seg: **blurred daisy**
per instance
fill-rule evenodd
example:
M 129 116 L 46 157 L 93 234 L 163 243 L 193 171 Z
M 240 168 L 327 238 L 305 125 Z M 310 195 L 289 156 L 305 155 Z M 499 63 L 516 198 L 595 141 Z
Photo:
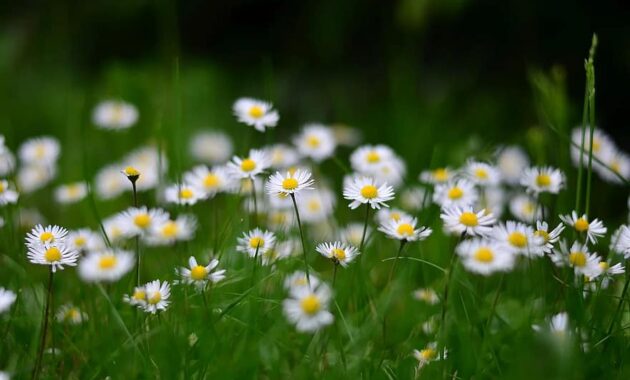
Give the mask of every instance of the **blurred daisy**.
M 594 219 L 593 221 L 589 222 L 586 214 L 583 214 L 580 218 L 574 210 L 570 215 L 560 215 L 560 219 L 568 225 L 572 227 L 579 233 L 585 233 L 589 242 L 595 244 L 598 238 L 605 236 L 607 229 L 599 219 Z
M 572 130 L 571 137 L 572 144 L 571 147 L 571 156 L 573 164 L 577 167 L 580 165 L 580 153 L 582 146 L 582 137 L 584 137 L 583 153 L 582 164 L 588 165 L 590 146 L 591 148 L 590 137 L 590 126 L 587 125 L 583 134 L 582 126 L 578 126 Z M 596 127 L 593 129 L 593 141 L 592 148 L 593 156 L 600 159 L 605 152 L 615 149 L 615 145 L 612 139 L 602 130 Z M 595 166 L 598 165 L 594 162 Z
M 26 236 L 26 246 L 29 247 L 49 246 L 57 244 L 64 244 L 66 236 L 68 235 L 68 231 L 64 228 L 56 225 L 49 225 L 44 227 L 38 223 Z
M 266 152 L 262 150 L 250 150 L 248 157 L 242 158 L 235 156 L 229 164 L 228 162 L 228 167 L 232 175 L 236 178 L 253 178 L 264 171 L 270 166 L 271 162 Z
M 278 112 L 272 109 L 271 103 L 265 102 L 260 100 L 249 98 L 240 98 L 233 104 L 233 112 L 239 122 L 252 126 L 257 130 L 264 133 L 265 128 L 272 128 L 276 126 L 279 119 Z
M 453 179 L 456 173 L 448 167 L 441 167 L 443 168 L 438 168 L 431 170 L 427 170 L 420 173 L 419 179 L 421 182 L 429 184 L 442 184 L 447 182 Z
M 383 145 L 365 145 L 356 149 L 350 156 L 350 162 L 353 170 L 362 173 L 372 172 L 377 169 L 379 165 L 390 160 L 395 156 L 394 152 L 390 147 Z
M 138 112 L 135 106 L 129 103 L 122 101 L 109 100 L 99 103 L 94 110 L 92 116 L 92 120 L 95 125 L 101 129 L 116 130 L 126 129 L 134 125 L 138 119 Z
M 535 220 L 543 218 L 542 217 L 543 206 L 537 204 L 537 202 L 528 195 L 521 194 L 516 196 L 511 199 L 509 205 L 510 213 L 517 219 L 523 222 L 531 223 Z
M 125 225 L 126 223 L 126 217 L 121 214 L 117 214 L 103 220 L 103 226 L 106 235 L 110 242 L 113 244 L 117 243 L 128 236 L 126 234 L 127 229 Z
M 418 367 L 421 368 L 434 361 L 438 361 L 447 358 L 447 352 L 445 348 L 441 354 L 437 347 L 437 342 L 431 342 L 424 348 L 420 350 L 413 350 L 413 354 L 414 358 L 418 361 Z
M 140 287 L 135 287 L 133 293 L 130 295 L 124 295 L 123 300 L 127 303 L 133 306 L 144 307 L 147 303 L 147 294 L 145 286 L 138 286 Z
M 278 169 L 286 169 L 293 166 L 298 164 L 299 160 L 299 156 L 297 151 L 293 148 L 287 145 L 283 144 L 276 144 L 268 148 L 268 153 L 271 159 L 271 167 Z
M 85 198 L 88 192 L 87 184 L 83 182 L 78 182 L 59 186 L 55 189 L 55 199 L 58 203 L 65 204 L 69 204 L 78 202 Z
M 146 300 L 143 306 L 143 308 L 146 312 L 154 314 L 159 311 L 165 311 L 170 303 L 169 299 L 170 297 L 170 284 L 166 281 L 154 280 L 154 281 L 147 283 L 144 287 L 146 294 Z
M 413 297 L 417 300 L 422 301 L 430 305 L 434 305 L 440 302 L 439 298 L 437 294 L 433 289 L 429 288 L 422 288 L 415 290 L 413 293 Z
M 332 214 L 337 200 L 334 193 L 329 188 L 319 188 L 311 191 L 301 193 L 296 197 L 299 211 L 303 223 L 318 223 L 326 221 Z
M 547 192 L 549 193 L 556 194 L 565 187 L 565 175 L 558 169 L 550 167 L 531 167 L 524 170 L 520 181 L 521 185 L 525 187 L 527 191 L 536 195 Z
M 407 217 L 402 217 L 397 220 L 389 220 L 379 226 L 379 231 L 385 233 L 389 238 L 408 242 L 411 241 L 420 241 L 425 239 L 432 234 L 432 229 L 425 227 L 416 228 L 417 219 L 412 217 L 406 216 Z
M 140 177 L 137 179 L 136 186 L 138 191 L 145 191 L 153 189 L 157 187 L 160 181 L 161 175 L 165 173 L 168 166 L 168 161 L 164 153 L 159 151 L 155 146 L 142 146 L 129 153 L 123 160 L 121 163 L 121 167 L 126 168 L 128 167 L 135 168 L 137 172 L 141 173 Z
M 297 148 L 300 155 L 313 159 L 316 162 L 320 162 L 332 156 L 336 147 L 336 143 L 333 132 L 330 128 L 320 124 L 306 124 L 301 132 L 293 141 Z
M 211 165 L 226 163 L 233 154 L 233 144 L 230 138 L 224 133 L 220 131 L 201 131 L 191 137 L 189 145 L 189 149 L 192 156 L 195 160 Z
M 550 257 L 556 266 L 562 267 L 567 266 L 572 267 L 576 275 L 579 274 L 592 278 L 596 277 L 602 272 L 599 264 L 601 260 L 599 256 L 595 253 L 590 253 L 587 246 L 575 241 L 569 249 L 565 241 L 560 241 L 559 249 L 554 249 L 553 253 Z
M 138 236 L 147 236 L 155 226 L 161 225 L 169 220 L 169 214 L 163 210 L 158 208 L 150 209 L 144 206 L 138 208 L 132 207 L 124 211 L 120 214 L 121 220 L 121 226 L 125 235 L 129 237 Z
M 393 188 L 385 183 L 379 186 L 374 179 L 367 177 L 355 177 L 344 187 L 343 194 L 344 198 L 353 201 L 348 205 L 352 209 L 357 209 L 361 204 L 365 204 L 374 209 L 380 209 L 381 206 L 387 207 L 386 203 L 394 198 L 394 193 Z
M 496 218 L 500 218 L 503 213 L 505 201 L 505 193 L 501 186 L 491 186 L 483 188 L 480 192 L 480 196 L 475 204 L 475 208 L 480 209 L 485 209 L 493 214 Z
M 0 135 L 0 176 L 6 176 L 14 171 L 15 165 L 15 157 L 9 148 L 5 144 L 5 137 L 2 135 Z
M 462 263 L 466 269 L 472 272 L 486 276 L 490 275 L 495 272 L 505 272 L 511 270 L 514 265 L 514 260 L 515 256 L 498 243 L 484 238 L 475 238 L 462 241 L 456 248 L 456 253 L 461 257 Z
M 250 257 L 254 257 L 257 255 L 263 255 L 274 246 L 276 238 L 272 232 L 262 230 L 258 228 L 256 228 L 248 232 L 243 233 L 243 236 L 238 239 L 237 251 L 247 253 Z
M 165 220 L 155 224 L 151 228 L 150 233 L 145 240 L 148 245 L 156 246 L 172 244 L 177 241 L 188 241 L 193 238 L 197 228 L 197 220 L 193 215 L 183 214 L 185 215 L 180 215 L 174 220 Z
M 263 265 L 270 265 L 274 264 L 278 261 L 286 258 L 290 256 L 294 253 L 294 247 L 297 247 L 296 241 L 292 240 L 288 240 L 286 241 L 278 242 L 271 248 L 264 253 L 261 257 L 261 261 Z
M 201 191 L 201 198 L 206 199 L 214 197 L 217 193 L 229 191 L 234 191 L 238 186 L 236 181 L 231 177 L 228 169 L 224 166 L 217 166 L 210 169 L 204 165 L 200 165 L 183 174 L 184 181 L 194 187 L 199 191 Z
M 33 245 L 28 247 L 27 257 L 31 263 L 35 264 L 52 266 L 51 267 L 52 272 L 56 272 L 56 270 L 63 270 L 65 266 L 76 266 L 79 256 L 79 252 L 71 249 L 62 244 L 59 245 Z
M 534 235 L 540 238 L 539 243 L 540 241 L 541 250 L 545 253 L 551 253 L 555 243 L 559 241 L 560 236 L 565 227 L 562 223 L 559 223 L 557 227 L 550 231 L 547 222 L 541 221 L 536 221 L 536 230 L 534 231 Z
M 190 285 L 194 285 L 198 289 L 204 289 L 208 282 L 217 283 L 225 278 L 225 270 L 215 270 L 219 264 L 219 260 L 215 259 L 211 260 L 208 265 L 199 265 L 194 256 L 189 257 L 189 267 L 180 267 L 177 271 L 183 282 Z
M 614 280 L 614 276 L 621 275 L 625 273 L 625 268 L 621 263 L 617 263 L 613 265 L 608 261 L 600 261 L 599 266 L 601 271 L 598 278 L 601 278 L 601 285 L 603 289 L 607 288 L 610 283 Z
M 66 304 L 59 307 L 56 314 L 56 320 L 60 323 L 65 323 L 73 325 L 78 325 L 88 320 L 88 315 L 77 307 L 71 304 Z
M 374 168 L 368 171 L 361 172 L 361 174 L 372 177 L 379 182 L 386 182 L 395 188 L 396 188 L 403 184 L 406 171 L 406 167 L 403 161 L 397 157 L 393 157 L 389 160 L 381 163 Z
M 325 257 L 332 260 L 334 264 L 338 264 L 344 267 L 347 267 L 349 263 L 353 261 L 360 253 L 355 247 L 341 242 L 334 242 L 328 243 L 321 243 L 317 245 L 316 250 Z
M 182 184 L 176 184 L 169 186 L 165 189 L 164 194 L 166 202 L 172 203 L 180 205 L 185 205 L 190 206 L 195 204 L 205 196 L 197 187 L 187 183 Z
M 289 321 L 296 325 L 296 329 L 301 332 L 314 332 L 324 327 L 333 323 L 334 317 L 328 310 L 328 306 L 331 296 L 331 292 L 328 286 L 322 283 L 315 287 L 311 282 L 311 286 L 298 286 L 290 288 L 290 295 L 288 299 L 284 300 L 283 305 L 284 313 Z
M 78 269 L 79 276 L 86 282 L 113 282 L 117 281 L 130 271 L 134 266 L 135 262 L 135 258 L 132 252 L 116 249 L 108 249 L 98 252 L 90 252 L 80 261 Z
M 289 231 L 292 227 L 296 225 L 294 217 L 295 213 L 289 210 L 270 210 L 267 214 L 267 224 L 268 228 L 274 231 L 281 231 L 285 232 Z
M 284 285 L 285 290 L 294 290 L 297 288 L 304 287 L 309 288 L 309 283 L 305 272 L 300 271 L 296 271 L 289 275 L 285 278 Z M 310 277 L 310 287 L 315 288 L 319 285 L 320 281 L 318 277 L 312 273 L 308 276 Z
M 433 201 L 442 207 L 460 206 L 461 207 L 470 206 L 476 202 L 478 198 L 478 193 L 473 183 L 465 179 L 460 179 L 436 185 L 433 197 Z
M 351 223 L 341 230 L 340 235 L 340 240 L 345 243 L 355 246 L 360 246 L 364 226 L 363 223 Z M 368 228 L 366 232 L 366 236 L 371 235 L 372 231 L 371 227 L 368 226 Z M 369 239 L 365 239 L 367 240 L 364 245 L 364 247 L 368 245 L 370 241 Z
M 611 236 L 610 250 L 614 251 L 624 256 L 625 260 L 626 259 L 630 258 L 630 228 L 626 225 L 621 225 L 617 231 Z
M 499 170 L 495 167 L 487 163 L 474 161 L 469 161 L 464 168 L 464 172 L 471 181 L 480 186 L 494 186 L 498 185 L 501 179 L 501 175 Z
M 425 202 L 429 200 L 428 194 L 427 190 L 421 187 L 414 187 L 403 190 L 400 194 L 400 201 L 403 208 L 409 211 L 420 211 L 426 206 Z
M 284 176 L 279 172 L 277 172 L 271 176 L 266 184 L 266 189 L 269 194 L 283 194 L 285 195 L 296 194 L 301 191 L 311 189 L 314 181 L 311 177 L 311 173 L 305 170 L 298 170 L 292 173 L 288 171 Z
M 411 217 L 410 215 L 401 210 L 397 208 L 382 208 L 377 211 L 375 216 L 377 223 L 382 224 L 386 223 L 390 221 L 397 221 L 405 217 Z
M 618 184 L 623 184 L 623 181 L 618 177 L 621 177 L 627 180 L 630 179 L 630 156 L 627 154 L 615 148 L 607 151 L 601 156 L 601 160 L 606 167 L 597 163 L 592 167 L 599 175 L 603 179 L 608 182 Z
M 523 171 L 529 167 L 530 163 L 529 158 L 522 148 L 515 146 L 509 146 L 499 150 L 497 154 L 497 166 L 501 174 L 503 180 L 510 185 L 515 185 L 519 184 Z
M 21 161 L 26 165 L 35 165 L 45 167 L 49 167 L 55 163 L 56 163 L 60 153 L 60 145 L 57 139 L 49 136 L 44 136 L 30 139 L 24 142 L 20 147 L 18 155 Z
M 128 187 L 128 183 L 120 174 L 120 164 L 113 164 L 102 168 L 97 174 L 94 181 L 95 185 L 95 191 L 99 198 L 107 200 L 107 199 L 111 199 L 116 197 L 123 193 Z
M 8 311 L 11 306 L 15 301 L 17 297 L 15 293 L 10 290 L 0 287 L 0 314 L 5 312 Z
M 16 180 L 19 190 L 24 193 L 31 193 L 42 188 L 55 178 L 56 174 L 56 170 L 55 166 L 27 165 L 21 167 L 17 174 Z
M 544 328 L 538 325 L 533 325 L 532 327 L 535 331 L 540 332 L 546 331 L 553 334 L 555 336 L 563 336 L 569 332 L 569 322 L 568 315 L 565 311 L 560 313 L 556 314 L 549 320 L 548 326 Z
M 496 221 L 493 214 L 486 213 L 486 210 L 482 210 L 475 212 L 472 207 L 468 206 L 469 207 L 453 207 L 443 208 L 440 217 L 443 221 L 445 230 L 451 233 L 460 234 L 464 234 L 471 236 L 486 236 L 490 234 L 492 230 L 492 226 Z
M 15 204 L 19 198 L 19 194 L 15 191 L 10 189 L 8 181 L 4 180 L 0 180 L 0 206 L 8 204 Z
M 544 240 L 543 237 L 534 235 L 534 231 L 532 227 L 519 222 L 511 221 L 507 221 L 507 222 L 499 224 L 493 227 L 492 236 L 498 243 L 502 245 L 504 249 L 514 254 L 521 254 L 528 257 L 543 256 L 542 244 Z
M 105 244 L 100 234 L 86 228 L 82 228 L 84 229 L 74 230 L 69 232 L 66 239 L 66 243 L 70 248 L 78 251 L 83 252 L 99 251 L 105 249 Z

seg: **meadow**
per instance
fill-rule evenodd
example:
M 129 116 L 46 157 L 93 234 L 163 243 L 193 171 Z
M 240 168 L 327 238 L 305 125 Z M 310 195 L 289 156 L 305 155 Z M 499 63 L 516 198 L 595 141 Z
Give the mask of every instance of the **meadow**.
M 383 111 L 381 131 L 367 133 L 356 126 L 372 116 L 348 107 L 340 94 L 336 112 L 329 112 L 312 96 L 302 103 L 285 96 L 286 105 L 273 97 L 283 90 L 268 71 L 254 95 L 230 93 L 230 85 L 213 69 L 175 59 L 163 67 L 114 66 L 93 84 L 77 83 L 67 76 L 35 77 L 6 102 L 18 110 L 3 122 L 0 144 L 0 335 L 0 378 L 186 378 L 358 378 L 547 379 L 628 378 L 630 308 L 626 267 L 630 252 L 629 202 L 630 158 L 602 128 L 597 127 L 595 71 L 598 41 L 594 36 L 581 78 L 585 88 L 583 104 L 569 104 L 563 71 L 556 69 L 530 72 L 532 112 L 540 123 L 515 138 L 495 125 L 484 135 L 467 135 L 464 128 L 439 126 L 443 105 L 425 108 L 422 128 L 408 123 L 414 113 L 402 90 Z M 479 124 L 488 116 L 480 109 L 475 118 Z M 404 70 L 393 80 L 404 81 Z

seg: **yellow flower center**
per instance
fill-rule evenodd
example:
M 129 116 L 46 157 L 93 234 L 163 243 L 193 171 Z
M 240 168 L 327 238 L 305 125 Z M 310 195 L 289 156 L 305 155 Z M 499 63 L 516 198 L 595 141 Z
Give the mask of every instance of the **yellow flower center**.
M 160 302 L 162 298 L 161 294 L 159 291 L 155 291 L 148 299 L 148 303 L 152 305 L 154 305 Z
M 252 237 L 250 240 L 250 247 L 255 249 L 264 246 L 265 242 L 263 238 L 261 237 Z
M 378 195 L 378 189 L 373 185 L 365 185 L 361 190 L 360 192 L 363 197 L 367 199 L 372 199 L 377 197 Z
M 438 182 L 444 182 L 448 180 L 449 178 L 449 174 L 447 169 L 443 168 L 439 168 L 433 171 L 433 175 L 434 179 Z
M 478 219 L 476 214 L 471 212 L 464 212 L 460 215 L 459 222 L 468 227 L 473 227 L 478 225 Z
M 371 151 L 367 154 L 366 158 L 369 163 L 378 163 L 380 160 L 380 155 L 375 151 Z
M 403 223 L 399 225 L 397 229 L 398 234 L 399 234 L 403 236 L 409 236 L 413 235 L 414 231 L 414 229 L 412 225 L 408 223 Z
M 489 263 L 493 261 L 494 257 L 492 250 L 486 247 L 481 247 L 483 248 L 480 248 L 475 252 L 474 257 L 477 261 L 485 263 Z
M 345 252 L 343 249 L 337 248 L 333 248 L 332 253 L 333 258 L 334 258 L 339 261 L 341 261 L 345 260 L 346 256 Z
M 241 169 L 246 172 L 250 172 L 254 170 L 256 167 L 256 162 L 251 159 L 247 158 L 241 161 Z
M 62 257 L 61 252 L 58 248 L 54 247 L 50 247 L 52 248 L 49 248 L 45 251 L 44 256 L 45 260 L 50 263 L 58 261 L 60 261 Z
M 458 187 L 454 187 L 450 189 L 449 190 L 447 194 L 448 198 L 453 199 L 460 199 L 463 195 L 464 193 L 462 189 Z
M 527 243 L 527 239 L 526 235 L 520 232 L 516 231 L 509 234 L 508 238 L 508 242 L 512 245 L 517 247 L 522 248 L 526 247 Z
M 593 143 L 592 146 L 593 152 L 598 152 L 601 148 L 601 143 L 599 139 L 593 139 Z
M 307 206 L 308 208 L 311 212 L 316 212 L 320 210 L 321 209 L 321 205 L 319 201 L 317 200 L 312 200 L 310 201 L 309 201 Z
M 536 182 L 537 186 L 542 187 L 548 187 L 551 183 L 551 177 L 547 174 L 538 174 L 536 178 Z
M 316 136 L 308 136 L 306 140 L 308 146 L 312 148 L 316 148 L 320 146 L 321 142 L 319 138 Z
M 212 173 L 210 173 L 204 177 L 203 183 L 204 187 L 209 188 L 214 188 L 218 186 L 220 182 L 219 177 Z
M 295 190 L 298 186 L 299 183 L 298 182 L 295 178 L 287 178 L 283 180 L 282 184 L 282 188 L 285 190 Z
M 191 269 L 191 278 L 196 281 L 200 281 L 205 279 L 207 275 L 208 271 L 207 270 L 204 266 L 198 265 Z
M 4 181 L 0 181 L 0 193 L 4 192 L 5 188 L 5 186 L 3 182 Z
M 397 212 L 391 212 L 390 215 L 390 219 L 394 221 L 399 221 L 401 218 L 401 214 Z
M 54 236 L 51 232 L 45 231 L 40 236 L 41 243 L 52 242 L 55 240 Z
M 429 348 L 427 348 L 420 351 L 420 356 L 423 360 L 428 361 L 435 359 L 437 356 L 437 352 L 435 349 Z
M 112 255 L 107 255 L 102 257 L 101 257 L 99 261 L 99 265 L 100 269 L 111 269 L 116 265 L 117 261 L 117 260 L 116 256 Z
M 613 171 L 619 174 L 621 170 L 621 164 L 619 161 L 615 160 L 611 162 L 609 166 Z
M 141 228 L 146 228 L 150 225 L 151 221 L 151 216 L 145 213 L 141 213 L 137 215 L 136 215 L 133 220 L 135 225 Z
M 271 224 L 278 225 L 282 225 L 286 223 L 287 221 L 287 215 L 282 212 L 275 212 L 270 215 L 270 220 Z
M 306 314 L 313 315 L 317 313 L 320 310 L 321 306 L 319 299 L 314 295 L 312 294 L 305 297 L 301 300 L 300 305 L 302 309 Z
M 69 197 L 74 198 L 80 196 L 81 186 L 79 185 L 74 184 L 76 185 L 71 185 L 67 187 L 67 192 Z
M 576 252 L 571 252 L 569 256 L 569 261 L 571 265 L 578 267 L 584 267 L 586 264 L 586 257 L 585 253 L 578 251 Z
M 142 301 L 146 299 L 146 292 L 143 290 L 136 290 L 133 295 L 132 298 L 137 301 Z
M 534 232 L 534 235 L 542 238 L 546 244 L 550 239 L 550 237 L 547 231 L 542 230 L 538 230 Z
M 86 238 L 82 236 L 78 236 L 80 237 L 76 237 L 74 241 L 75 246 L 80 247 L 84 247 L 87 242 Z
M 192 190 L 188 188 L 184 188 L 180 190 L 180 194 L 179 194 L 181 199 L 189 199 L 193 198 L 194 194 Z
M 598 264 L 601 270 L 603 271 L 607 271 L 609 268 L 610 267 L 608 263 L 604 261 L 603 261 Z
M 140 174 L 140 172 L 138 170 L 131 166 L 127 166 L 124 170 L 124 174 L 129 177 L 135 176 L 139 176 Z
M 255 106 L 250 107 L 249 112 L 248 112 L 251 117 L 256 118 L 256 119 L 261 117 L 264 115 L 264 111 L 263 108 L 257 105 L 253 105 Z
M 578 218 L 580 219 L 577 219 L 574 225 L 574 228 L 579 232 L 583 232 L 589 229 L 589 223 L 586 219 L 582 218 Z
M 72 321 L 77 320 L 80 318 L 80 314 L 78 310 L 75 308 L 71 308 L 67 310 L 65 315 L 64 318 L 67 321 Z
M 486 170 L 482 168 L 477 168 L 474 173 L 476 177 L 483 180 L 488 179 L 488 174 Z
M 533 203 L 529 202 L 528 202 L 524 204 L 523 207 L 522 211 L 526 214 L 533 214 L 535 210 L 535 206 Z
M 162 228 L 162 234 L 164 237 L 171 238 L 175 236 L 178 232 L 179 229 L 177 224 L 173 221 L 168 221 Z
M 35 154 L 36 158 L 41 159 L 45 156 L 46 150 L 44 145 L 40 144 L 41 145 L 37 145 L 35 149 Z

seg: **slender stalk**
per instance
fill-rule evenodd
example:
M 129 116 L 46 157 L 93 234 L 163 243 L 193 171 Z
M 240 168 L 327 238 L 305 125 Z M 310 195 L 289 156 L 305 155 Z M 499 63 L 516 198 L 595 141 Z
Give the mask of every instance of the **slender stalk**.
M 403 249 L 407 242 L 406 240 L 401 240 L 399 248 L 395 259 L 390 270 L 388 278 L 388 284 L 391 284 L 392 278 L 398 263 L 401 254 Z
M 587 177 L 585 201 L 585 212 L 588 216 L 590 203 L 591 183 L 592 171 L 594 134 L 595 124 L 595 94 L 594 83 L 595 79 L 594 74 L 594 68 L 591 60 L 587 70 L 587 74 L 590 78 L 589 82 L 589 118 L 590 128 L 589 151 L 589 155 Z
M 581 196 L 583 179 L 584 153 L 585 135 L 588 111 L 588 80 L 585 86 L 585 90 L 584 99 L 582 120 L 581 131 L 581 140 L 579 150 L 580 157 L 579 161 L 578 170 L 576 197 L 575 209 L 578 214 L 580 212 Z
M 40 371 L 43 354 L 45 346 L 49 322 L 49 318 L 50 306 L 52 301 L 53 277 L 54 272 L 51 265 L 49 272 L 48 282 L 47 289 L 47 296 L 44 311 L 43 327 L 41 333 L 41 337 L 36 360 L 34 368 L 32 375 L 32 379 L 38 378 L 39 371 Z
M 298 224 L 303 252 L 303 256 L 307 281 L 310 287 L 310 281 L 309 268 L 307 258 L 307 254 L 304 237 L 303 230 L 299 213 L 294 193 L 290 194 L 292 200 Z
M 251 189 L 254 205 L 253 222 L 254 226 L 258 226 L 258 214 L 257 199 L 256 192 L 255 181 L 253 177 L 250 177 L 252 187 L 252 191 Z
M 334 290 L 336 280 L 338 265 L 337 263 L 333 263 L 333 274 L 332 287 Z
M 364 224 L 361 241 L 359 249 L 360 252 L 363 252 L 363 248 L 364 246 L 367 229 L 369 217 L 370 208 L 370 204 L 366 202 L 366 211 Z
M 139 236 L 136 236 L 134 240 L 135 240 L 135 248 L 136 258 L 137 258 L 135 271 L 136 277 L 136 286 L 140 286 L 140 274 L 141 256 L 140 249 Z M 133 205 L 136 209 L 138 206 L 137 192 L 136 181 L 132 181 Z
M 253 287 L 255 283 L 255 277 L 256 273 L 259 250 L 260 245 L 259 243 L 256 247 L 252 272 L 251 286 Z
M 607 337 L 611 334 L 617 319 L 623 307 L 623 303 L 624 303 L 630 282 L 630 274 L 627 270 L 626 273 L 626 278 L 622 292 L 617 307 L 610 324 L 607 333 Z M 627 264 L 626 267 L 627 269 Z

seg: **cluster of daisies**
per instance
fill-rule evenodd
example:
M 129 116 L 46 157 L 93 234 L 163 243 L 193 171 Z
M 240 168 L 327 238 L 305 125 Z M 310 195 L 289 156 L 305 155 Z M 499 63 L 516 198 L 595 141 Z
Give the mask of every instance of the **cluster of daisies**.
M 592 153 L 593 159 L 591 163 L 594 172 L 598 174 L 600 178 L 610 183 L 617 184 L 622 184 L 624 179 L 626 180 L 630 179 L 630 155 L 618 148 L 613 139 L 600 129 L 594 127 L 592 137 Z M 571 156 L 573 164 L 578 168 L 580 165 L 587 166 L 589 161 L 589 153 L 591 145 L 591 135 L 590 128 L 585 128 L 577 127 L 572 131 L 571 140 Z

